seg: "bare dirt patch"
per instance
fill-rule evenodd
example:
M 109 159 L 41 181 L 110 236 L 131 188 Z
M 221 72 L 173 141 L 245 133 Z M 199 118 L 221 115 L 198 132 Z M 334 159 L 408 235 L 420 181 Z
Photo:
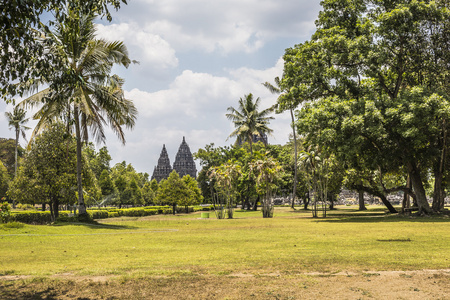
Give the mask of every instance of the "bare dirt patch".
M 416 271 L 381 271 L 325 273 L 309 273 L 286 275 L 276 273 L 264 274 L 252 274 L 240 273 L 225 275 L 197 275 L 164 277 L 148 276 L 139 277 L 115 276 L 78 276 L 68 273 L 44 277 L 18 276 L 0 276 L 0 299 L 332 299 L 450 299 L 450 270 L 418 270 Z

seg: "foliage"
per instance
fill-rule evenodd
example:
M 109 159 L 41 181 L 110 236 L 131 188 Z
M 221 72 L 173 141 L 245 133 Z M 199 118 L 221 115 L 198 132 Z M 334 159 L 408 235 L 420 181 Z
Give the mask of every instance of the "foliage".
M 121 163 L 117 163 L 111 170 L 110 174 L 103 173 L 102 181 L 103 187 L 112 193 L 108 194 L 104 194 L 104 198 L 103 205 L 108 204 L 114 204 L 120 207 L 124 205 L 131 205 L 133 206 L 146 204 L 146 199 L 148 199 L 149 194 L 143 194 L 142 190 L 144 186 L 148 181 L 148 173 L 137 173 L 133 166 L 124 161 Z M 111 183 L 109 180 L 110 177 Z
M 15 157 L 15 141 L 14 139 L 10 139 L 0 138 L 0 160 L 7 169 L 9 174 L 12 178 L 14 175 Z M 18 155 L 19 159 L 24 155 L 25 151 L 19 144 L 18 149 Z
M 251 93 L 239 99 L 239 104 L 238 108 L 228 107 L 228 114 L 226 114 L 227 118 L 232 121 L 236 129 L 228 137 L 237 137 L 236 144 L 241 144 L 245 142 L 249 143 L 250 147 L 250 151 L 252 154 L 252 145 L 254 141 L 254 137 L 262 137 L 266 134 L 270 134 L 273 130 L 268 127 L 269 121 L 274 118 L 268 115 L 274 110 L 270 108 L 259 111 L 260 98 L 259 97 L 254 101 Z
M 250 170 L 254 172 L 256 176 L 256 187 L 257 191 L 262 197 L 262 212 L 264 218 L 269 218 L 273 217 L 273 212 L 274 208 L 273 203 L 273 191 L 277 189 L 276 181 L 280 178 L 280 173 L 282 169 L 278 162 L 273 158 L 266 154 L 256 156 L 254 161 L 251 162 L 250 166 Z
M 218 218 L 222 218 L 223 209 L 224 209 L 223 205 L 225 205 L 226 213 L 229 219 L 233 219 L 233 209 L 235 204 L 237 191 L 238 180 L 241 175 L 241 166 L 233 161 L 230 160 L 225 163 L 217 167 L 210 168 L 209 175 L 210 179 L 215 181 L 216 186 L 218 191 L 217 200 L 214 204 L 218 204 L 219 212 L 216 213 Z M 224 203 L 220 201 L 223 197 L 225 199 Z
M 126 4 L 126 0 L 74 0 L 70 1 L 62 0 L 45 0 L 41 1 L 27 0 L 11 0 L 2 2 L 0 9 L 0 30 L 2 33 L 0 36 L 0 42 L 3 50 L 0 54 L 0 58 L 2 62 L 2 67 L 0 71 L 0 95 L 8 93 L 13 97 L 17 94 L 21 95 L 24 90 L 19 86 L 12 83 L 17 82 L 25 82 L 35 78 L 48 77 L 52 76 L 53 67 L 58 66 L 58 58 L 45 51 L 40 43 L 36 41 L 36 29 L 41 30 L 47 27 L 42 21 L 42 15 L 51 12 L 59 22 L 63 22 L 67 15 L 63 13 L 68 5 L 72 9 L 79 9 L 85 14 L 99 14 L 105 16 L 111 22 L 111 16 L 108 7 L 109 4 L 116 10 L 120 8 L 121 2 Z M 51 21 L 49 25 L 54 25 Z
M 2 202 L 4 203 L 0 203 L 0 221 L 1 223 L 5 223 L 9 222 L 11 214 L 11 207 L 8 202 Z
M 18 153 L 19 139 L 20 133 L 24 139 L 26 139 L 25 130 L 30 129 L 24 125 L 30 120 L 26 116 L 26 111 L 22 108 L 18 106 L 15 106 L 12 113 L 10 112 L 5 112 L 5 116 L 11 129 L 15 130 L 15 156 L 14 173 L 15 177 L 17 173 L 18 157 Z
M 183 179 L 179 177 L 178 173 L 174 169 L 170 174 L 168 178 L 160 182 L 156 199 L 157 204 L 162 204 L 171 205 L 173 208 L 173 213 L 175 214 L 177 205 L 184 205 L 189 202 L 192 196 L 192 192 Z
M 8 191 L 8 186 L 10 179 L 8 172 L 6 168 L 0 160 L 0 199 L 3 199 L 6 195 L 7 189 Z
M 186 175 L 182 177 L 182 179 L 186 185 L 189 190 L 190 196 L 184 203 L 180 202 L 179 205 L 182 206 L 189 206 L 196 205 L 200 204 L 203 200 L 203 197 L 201 191 L 195 178 L 194 178 L 189 175 Z
M 74 204 L 76 200 L 76 143 L 73 137 L 66 134 L 64 125 L 60 123 L 55 123 L 49 128 L 34 139 L 30 146 L 30 150 L 26 155 L 17 177 L 11 182 L 8 195 L 20 202 L 33 204 L 38 203 L 49 203 L 54 220 L 58 217 L 58 208 L 60 204 Z M 85 181 L 86 192 L 96 193 L 96 182 L 95 177 L 90 170 L 86 161 L 84 161 L 83 177 Z
M 38 133 L 54 120 L 64 119 L 68 132 L 74 131 L 77 143 L 77 181 L 79 213 L 86 214 L 85 202 L 83 196 L 83 186 L 81 172 L 81 159 L 82 141 L 88 142 L 89 138 L 89 132 L 100 142 L 106 142 L 105 125 L 109 126 L 125 144 L 124 132 L 122 127 L 133 128 L 137 114 L 137 110 L 131 100 L 125 99 L 122 87 L 125 81 L 116 75 L 111 75 L 111 71 L 114 65 L 122 65 L 126 67 L 131 63 L 126 47 L 121 41 L 109 42 L 102 39 L 95 39 L 94 16 L 69 7 L 63 12 L 64 20 L 57 20 L 53 31 L 45 27 L 40 39 L 46 51 L 58 59 L 58 66 L 53 69 L 51 76 L 30 82 L 21 83 L 33 92 L 40 84 L 50 84 L 50 87 L 24 100 L 23 105 L 41 106 L 34 118 L 39 120 L 33 135 Z
M 278 100 L 288 103 L 294 101 L 305 103 L 298 115 L 297 126 L 299 132 L 305 136 L 308 143 L 336 156 L 346 167 L 374 171 L 379 170 L 383 173 L 404 172 L 410 176 L 413 189 L 405 192 L 413 192 L 420 211 L 426 213 L 431 212 L 425 193 L 426 174 L 432 173 L 436 179 L 434 202 L 440 203 L 432 208 L 442 207 L 443 191 L 448 177 L 444 169 L 448 152 L 448 113 L 446 109 L 449 97 L 448 80 L 448 66 L 450 37 L 449 32 L 450 9 L 443 1 L 346 1 L 324 0 L 322 4 L 323 10 L 319 15 L 316 31 L 310 40 L 286 50 L 284 72 L 280 85 L 284 92 Z M 377 187 L 366 187 L 371 190 Z
M 104 171 L 110 172 L 110 162 L 112 159 L 110 155 L 106 146 L 103 147 L 96 151 L 94 146 L 92 143 L 88 143 L 83 149 L 84 154 L 86 155 L 92 170 L 97 179 L 100 179 L 101 175 Z

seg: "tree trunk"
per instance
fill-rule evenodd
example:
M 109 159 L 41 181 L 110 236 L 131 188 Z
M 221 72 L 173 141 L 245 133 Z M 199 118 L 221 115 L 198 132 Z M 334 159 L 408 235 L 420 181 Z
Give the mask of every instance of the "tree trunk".
M 404 192 L 404 198 L 402 204 L 402 213 L 405 213 L 405 208 L 409 209 L 411 207 L 410 202 L 410 195 L 408 193 Z M 407 178 L 406 184 L 406 188 L 411 188 L 411 181 L 409 175 Z
M 366 206 L 365 208 L 364 197 L 364 192 L 363 190 L 359 190 L 358 193 L 359 198 L 358 196 L 359 204 L 359 209 L 360 211 L 367 210 Z
M 16 178 L 17 174 L 18 158 L 18 143 L 20 131 L 19 128 L 16 128 L 16 133 L 15 150 L 15 165 L 14 178 Z
M 56 221 L 58 219 L 59 215 L 59 200 L 57 199 L 52 201 L 53 207 L 54 220 Z
M 44 201 L 42 204 L 42 211 L 45 211 L 46 209 L 46 204 Z
M 427 200 L 426 195 L 426 194 L 418 167 L 416 166 L 415 162 L 409 162 L 408 165 L 409 174 L 410 176 L 413 189 L 416 196 L 415 199 L 417 201 L 417 205 L 419 210 L 419 214 L 424 213 L 428 214 L 432 212 Z
M 334 210 L 335 195 L 334 194 L 329 197 L 330 202 L 330 206 L 329 208 L 330 210 Z
M 53 208 L 53 200 L 50 200 L 49 206 L 51 215 L 51 219 L 53 223 L 55 220 Z
M 443 132 L 442 147 L 441 154 L 439 160 L 436 164 L 434 173 L 435 181 L 433 198 L 432 209 L 437 212 L 444 209 L 444 202 L 445 194 L 443 184 L 443 171 L 445 163 L 445 159 L 447 151 L 446 140 L 447 138 L 446 121 L 444 118 L 443 123 Z
M 173 215 L 175 215 L 176 211 L 176 204 L 173 204 Z
M 387 199 L 385 195 L 381 193 L 378 195 L 377 195 L 381 200 L 383 203 L 388 209 L 390 213 L 397 213 L 397 211 Z
M 81 135 L 79 115 L 78 107 L 75 104 L 74 113 L 76 132 L 76 142 L 77 146 L 76 150 L 77 160 L 77 177 L 78 199 L 78 205 L 79 215 L 87 215 L 86 207 L 84 202 L 82 182 L 82 146 Z
M 295 121 L 292 108 L 290 108 L 290 111 L 292 123 L 293 132 L 294 146 L 294 179 L 293 194 L 291 208 L 294 210 L 297 185 L 297 143 L 295 127 Z
M 438 171 L 435 171 L 435 177 L 434 190 L 432 208 L 435 212 L 440 211 L 444 208 L 444 191 L 442 183 L 443 179 L 443 173 Z
M 308 206 L 310 202 L 310 196 L 308 191 L 304 200 L 304 210 L 307 210 L 308 208 Z
M 255 201 L 253 207 L 253 211 L 257 211 L 258 202 L 260 198 L 259 194 L 256 200 L 255 198 Z

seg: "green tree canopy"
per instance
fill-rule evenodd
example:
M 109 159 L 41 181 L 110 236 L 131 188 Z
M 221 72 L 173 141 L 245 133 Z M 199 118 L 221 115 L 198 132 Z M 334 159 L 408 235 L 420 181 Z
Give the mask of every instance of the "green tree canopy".
M 317 28 L 311 40 L 286 50 L 284 72 L 281 82 L 283 93 L 280 98 L 287 103 L 293 99 L 311 103 L 304 106 L 298 116 L 297 126 L 300 133 L 306 136 L 308 142 L 315 145 L 343 160 L 347 166 L 386 172 L 403 170 L 412 179 L 412 191 L 421 212 L 429 213 L 431 209 L 427 201 L 424 186 L 427 172 L 433 173 L 435 178 L 435 202 L 443 203 L 443 187 L 445 159 L 448 152 L 448 116 L 445 107 L 449 97 L 448 83 L 450 48 L 450 10 L 445 1 L 414 1 L 326 0 L 322 2 L 323 9 L 316 23 Z
M 77 191 L 76 186 L 77 182 L 76 177 L 76 143 L 73 136 L 65 134 L 65 126 L 60 123 L 55 123 L 50 127 L 34 139 L 30 146 L 30 149 L 24 158 L 23 163 L 19 170 L 18 176 L 12 181 L 8 195 L 12 198 L 22 203 L 44 203 L 49 204 L 54 218 L 58 218 L 59 204 L 72 204 L 76 203 Z M 85 157 L 84 162 L 83 177 L 85 181 L 85 192 L 96 190 L 96 182 L 95 177 L 91 171 Z
M 81 10 L 83 14 L 98 14 L 104 16 L 111 22 L 111 16 L 109 10 L 109 5 L 116 10 L 120 8 L 121 3 L 128 3 L 124 0 L 42 0 L 38 1 L 32 0 L 10 0 L 1 2 L 0 7 L 0 44 L 3 51 L 0 52 L 0 57 L 2 64 L 0 71 L 0 94 L 4 96 L 7 92 L 11 97 L 24 92 L 23 86 L 18 86 L 13 82 L 26 82 L 35 78 L 52 77 L 53 67 L 58 66 L 60 62 L 58 58 L 49 53 L 44 50 L 43 45 L 36 40 L 36 30 L 41 30 L 45 29 L 47 25 L 43 23 L 42 18 L 44 14 L 52 13 L 58 22 L 64 22 L 66 15 L 63 13 L 67 7 Z M 54 22 L 50 22 L 51 27 Z
M 273 112 L 273 108 L 270 108 L 259 111 L 260 100 L 259 96 L 256 100 L 253 100 L 253 96 L 251 93 L 239 99 L 239 105 L 237 109 L 233 107 L 228 107 L 228 114 L 226 114 L 227 118 L 232 121 L 236 129 L 231 133 L 229 137 L 237 137 L 236 143 L 242 142 L 240 143 L 248 142 L 250 146 L 250 151 L 252 154 L 253 148 L 252 148 L 254 136 L 261 137 L 266 134 L 270 134 L 273 130 L 268 127 L 270 121 L 274 118 L 268 115 Z

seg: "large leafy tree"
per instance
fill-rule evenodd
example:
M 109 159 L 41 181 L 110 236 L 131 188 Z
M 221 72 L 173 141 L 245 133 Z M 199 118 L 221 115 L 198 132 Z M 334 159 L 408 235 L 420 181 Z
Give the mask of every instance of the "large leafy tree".
M 270 121 L 274 118 L 268 115 L 272 114 L 273 108 L 265 109 L 261 111 L 259 109 L 261 99 L 258 97 L 255 101 L 251 93 L 239 99 L 239 105 L 237 109 L 230 107 L 226 110 L 230 113 L 226 114 L 227 118 L 232 121 L 236 129 L 228 137 L 238 137 L 237 141 L 248 142 L 250 146 L 250 152 L 253 153 L 253 142 L 254 136 L 261 137 L 266 134 L 270 134 L 273 130 L 268 127 Z
M 26 138 L 25 131 L 30 129 L 24 125 L 30 120 L 26 116 L 26 111 L 22 108 L 18 106 L 13 108 L 13 112 L 5 112 L 6 118 L 10 127 L 10 129 L 14 129 L 15 133 L 15 143 L 14 176 L 18 175 L 17 174 L 18 154 L 19 137 L 21 133 L 24 139 Z
M 424 185 L 428 172 L 434 173 L 435 183 L 434 203 L 439 203 L 435 208 L 442 207 L 446 159 L 448 152 L 448 115 L 444 103 L 449 100 L 448 76 L 449 72 L 450 12 L 447 1 L 416 1 L 326 0 L 322 2 L 323 9 L 316 23 L 317 28 L 311 40 L 286 50 L 284 73 L 281 85 L 286 92 L 281 97 L 313 102 L 303 109 L 299 116 L 298 129 L 307 136 L 308 141 L 325 148 L 352 169 L 357 168 L 369 169 L 380 174 L 404 170 L 412 180 L 412 190 L 403 189 L 415 197 L 420 212 L 429 213 L 431 209 L 427 201 Z M 378 180 L 377 186 L 387 192 L 382 183 Z
M 46 30 L 43 34 L 42 41 L 47 51 L 59 59 L 59 65 L 53 72 L 52 76 L 46 79 L 50 87 L 25 100 L 24 103 L 32 105 L 38 105 L 45 102 L 35 116 L 39 121 L 34 131 L 34 135 L 44 128 L 55 119 L 63 119 L 66 123 L 68 132 L 75 132 L 77 144 L 77 173 L 79 214 L 87 214 L 84 201 L 81 171 L 82 170 L 81 159 L 82 141 L 88 142 L 90 132 L 98 142 L 106 142 L 105 125 L 111 127 L 121 141 L 125 143 L 123 127 L 132 128 L 135 122 L 137 111 L 132 101 L 124 98 L 122 87 L 124 81 L 116 75 L 110 75 L 112 67 L 117 64 L 127 67 L 131 62 L 125 45 L 119 41 L 110 42 L 95 38 L 94 16 L 84 14 L 79 10 L 72 10 L 68 9 L 63 22 L 56 22 L 54 31 Z M 36 87 L 41 81 L 26 82 L 30 88 Z
M 74 204 L 76 201 L 76 164 L 77 162 L 75 137 L 65 134 L 65 126 L 61 123 L 55 123 L 41 134 L 31 143 L 30 148 L 24 159 L 19 171 L 18 175 L 10 185 L 10 189 L 7 194 L 23 203 L 30 203 L 34 204 L 37 200 L 49 205 L 54 219 L 58 218 L 59 205 L 64 204 Z M 83 172 L 85 180 L 85 187 L 86 191 L 95 187 L 95 177 L 85 161 Z
M 37 42 L 35 38 L 37 30 L 45 29 L 46 25 L 42 21 L 44 14 L 53 13 L 58 22 L 63 22 L 67 16 L 63 13 L 67 7 L 79 9 L 85 14 L 91 14 L 93 13 L 105 16 L 110 22 L 111 18 L 109 8 L 119 9 L 122 2 L 126 4 L 126 0 L 74 0 L 70 1 L 64 0 L 9 0 L 0 2 L 0 30 L 2 33 L 0 36 L 0 59 L 2 67 L 0 70 L 0 94 L 8 93 L 12 96 L 20 94 L 24 91 L 23 86 L 18 86 L 13 83 L 17 81 L 22 82 L 30 79 L 51 76 L 53 71 L 52 67 L 59 64 L 58 59 L 51 54 L 45 51 L 43 45 Z

